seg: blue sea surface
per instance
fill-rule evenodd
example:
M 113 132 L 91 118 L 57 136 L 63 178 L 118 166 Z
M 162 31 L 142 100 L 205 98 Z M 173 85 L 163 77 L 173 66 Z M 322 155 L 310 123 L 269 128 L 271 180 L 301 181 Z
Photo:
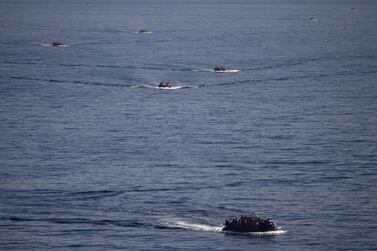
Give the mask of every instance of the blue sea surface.
M 284 0 L 280 2 L 246 1 L 107 1 L 103 0 L 87 1 L 8 0 L 0 2 L 0 250 L 281 250 L 285 251 L 326 250 L 377 250 L 377 3 L 372 1 L 325 2 Z M 237 235 L 221 232 L 225 219 L 241 215 L 254 215 L 272 219 L 287 233 L 274 236 Z M 172 81 L 183 89 L 163 90 L 156 88 L 161 81 Z M 238 72 L 215 73 L 212 68 L 219 65 Z M 52 47 L 52 41 L 62 41 L 67 47 Z M 138 33 L 146 28 L 152 33 Z

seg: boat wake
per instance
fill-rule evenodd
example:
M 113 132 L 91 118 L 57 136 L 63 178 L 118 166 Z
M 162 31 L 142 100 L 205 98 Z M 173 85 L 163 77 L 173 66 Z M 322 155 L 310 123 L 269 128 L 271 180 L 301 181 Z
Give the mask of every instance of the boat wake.
M 318 22 L 318 19 L 313 17 L 311 17 L 307 20 L 314 22 Z
M 133 33 L 142 34 L 152 34 L 152 31 L 138 31 L 136 32 Z
M 204 72 L 221 73 L 236 73 L 241 71 L 243 70 L 237 69 L 230 69 L 222 71 L 216 71 L 213 69 L 203 68 L 205 69 L 201 68 L 185 68 L 181 69 L 169 69 L 172 70 L 189 71 L 194 72 Z
M 130 87 L 135 88 L 145 88 L 150 89 L 167 90 L 176 90 L 186 88 L 190 88 L 187 86 L 181 85 L 170 87 L 160 87 L 152 85 L 135 85 Z
M 194 223 L 180 219 L 164 219 L 159 222 L 161 223 L 163 227 L 167 228 L 176 229 L 182 229 L 194 231 L 216 232 L 223 232 L 222 228 L 224 227 L 220 226 L 213 226 L 205 224 L 195 223 Z
M 69 47 L 69 45 L 63 44 L 65 45 L 54 46 L 51 44 L 47 44 L 43 43 L 39 45 L 42 45 L 40 46 L 49 47 Z
M 200 223 L 196 223 L 186 220 L 181 219 L 177 219 L 171 218 L 173 219 L 164 219 L 160 220 L 161 227 L 163 228 L 180 229 L 194 231 L 214 232 L 221 233 L 238 234 L 242 235 L 265 236 L 270 236 L 281 235 L 287 233 L 287 231 L 282 229 L 283 228 L 277 228 L 279 229 L 274 231 L 260 232 L 250 232 L 244 233 L 229 231 L 224 231 L 223 228 L 225 226 L 215 226 L 207 224 Z
M 213 69 L 208 69 L 207 71 L 213 72 L 216 73 L 236 73 L 242 71 L 238 69 L 232 69 L 221 71 L 216 71 Z

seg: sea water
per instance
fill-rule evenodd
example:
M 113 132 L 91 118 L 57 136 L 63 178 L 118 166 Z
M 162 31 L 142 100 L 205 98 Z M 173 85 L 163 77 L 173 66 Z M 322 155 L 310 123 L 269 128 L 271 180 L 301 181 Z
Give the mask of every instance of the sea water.
M 13 0 L 0 2 L 0 250 L 7 250 L 348 250 L 374 250 L 377 245 L 377 81 L 377 4 L 372 1 L 268 1 L 81 1 Z M 255 215 L 274 220 L 284 234 L 270 236 L 240 235 L 221 232 L 225 219 L 241 215 Z M 171 81 L 184 88 L 159 90 L 158 83 Z M 213 67 L 221 65 L 232 71 L 225 74 L 213 72 Z M 53 41 L 62 41 L 66 47 L 51 47 Z M 150 34 L 138 33 L 143 29 L 150 30 Z

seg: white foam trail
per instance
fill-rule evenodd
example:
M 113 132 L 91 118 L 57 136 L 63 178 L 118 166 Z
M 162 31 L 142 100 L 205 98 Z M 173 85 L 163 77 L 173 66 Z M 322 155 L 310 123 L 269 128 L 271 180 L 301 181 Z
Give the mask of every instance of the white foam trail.
M 204 224 L 192 223 L 181 220 L 167 219 L 161 221 L 162 224 L 168 227 L 174 228 L 178 228 L 195 231 L 215 232 L 222 232 L 222 228 L 224 227 L 218 226 L 212 226 Z
M 183 86 L 175 86 L 171 87 L 157 87 L 157 89 L 168 90 L 172 90 L 181 89 L 185 87 Z
M 187 222 L 182 221 L 179 221 L 175 222 L 175 227 L 192 230 L 194 231 L 198 231 L 215 232 L 222 232 L 222 228 L 224 227 L 217 226 L 213 226 L 202 224 L 189 223 Z

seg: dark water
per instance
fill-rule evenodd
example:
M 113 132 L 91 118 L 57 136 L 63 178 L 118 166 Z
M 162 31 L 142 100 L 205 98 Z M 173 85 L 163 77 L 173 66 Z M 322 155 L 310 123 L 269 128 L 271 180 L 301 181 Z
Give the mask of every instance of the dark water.
M 279 4 L 237 3 L 222 4 L 206 3 L 147 4 L 126 2 L 44 1 L 0 1 L 0 250 L 9 250 L 326 250 L 375 250 L 377 243 L 377 82 L 377 5 L 372 3 L 295 4 L 287 2 Z M 230 235 L 218 232 L 226 217 L 253 214 L 274 219 L 288 233 L 277 236 Z M 160 90 L 152 88 L 167 79 L 189 88 L 176 90 Z M 235 73 L 215 73 L 210 71 L 216 64 L 242 71 Z M 60 48 L 47 46 L 57 39 L 70 46 Z M 149 28 L 152 34 L 137 34 L 141 28 Z

